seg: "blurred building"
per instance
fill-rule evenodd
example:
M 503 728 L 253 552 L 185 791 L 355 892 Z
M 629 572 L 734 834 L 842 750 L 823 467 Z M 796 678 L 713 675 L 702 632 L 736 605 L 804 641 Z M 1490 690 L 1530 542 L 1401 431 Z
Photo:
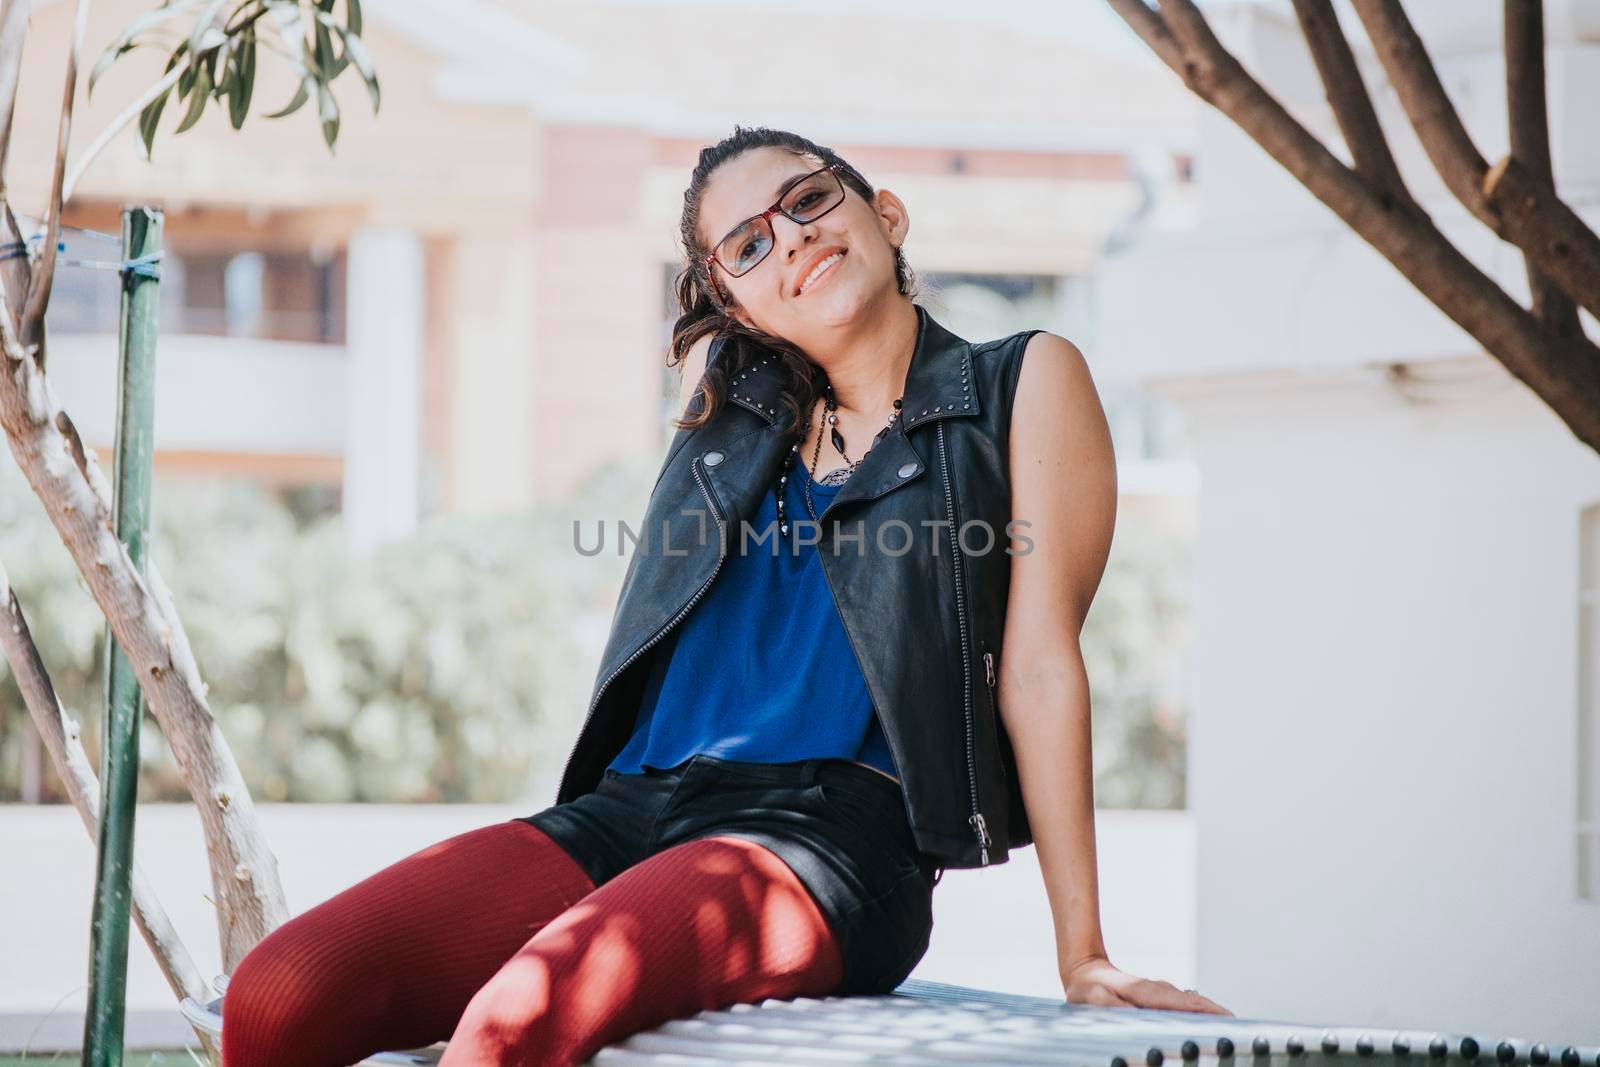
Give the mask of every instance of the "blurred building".
M 338 86 L 343 131 L 330 155 L 310 107 L 281 121 L 260 117 L 291 99 L 295 86 L 275 56 L 263 55 L 255 111 L 240 134 L 216 111 L 174 136 L 181 109 L 170 101 L 150 163 L 127 130 L 94 165 L 68 209 L 71 225 L 115 235 L 124 203 L 155 203 L 166 209 L 156 426 L 157 468 L 270 481 L 307 509 L 342 510 L 351 540 L 363 547 L 406 535 L 425 515 L 510 513 L 575 492 L 611 462 L 652 471 L 668 438 L 679 382 L 665 364 L 681 195 L 699 150 L 743 124 L 784 126 L 840 151 L 873 181 L 902 195 L 914 215 L 907 253 L 941 322 L 976 341 L 1039 325 L 1075 340 L 1093 362 L 1117 440 L 1120 487 L 1157 521 L 1124 507 L 1121 527 L 1182 549 L 1194 490 L 1177 425 L 1133 378 L 1117 378 L 1097 341 L 1095 289 L 1102 258 L 1139 226 L 1185 213 L 1195 103 L 1100 3 L 824 0 L 797 5 L 765 0 L 540 0 L 388 0 L 364 5 L 384 98 L 376 120 L 354 75 Z M 36 1050 L 52 1027 L 71 1048 L 81 1012 L 88 849 L 68 812 L 43 807 L 0 818 L 0 854 L 32 856 L 33 879 L 4 883 L 0 939 L 24 965 L 0 969 L 0 1049 L 13 1034 Z M 1181 810 L 1102 813 L 1103 921 L 1124 966 L 1188 984 L 1194 936 L 1187 823 Z M 1005 872 L 955 872 L 944 882 L 940 932 L 923 974 L 1045 994 L 1060 986 L 1042 885 L 1030 850 Z M 368 806 L 294 811 L 268 836 L 282 852 L 292 906 L 306 907 L 410 848 L 503 813 Z M 118 295 L 115 273 L 62 267 L 52 300 L 50 379 L 90 445 L 112 444 Z M 17 211 L 43 207 L 73 3 L 35 0 L 9 177 Z M 193 824 L 187 807 L 142 806 L 141 853 L 207 976 L 218 970 L 203 854 L 165 828 Z M 1163 622 L 1115 607 L 1107 683 L 1117 699 L 1142 696 L 1175 653 Z M 75 145 L 81 149 L 162 70 L 153 48 L 126 55 L 77 106 Z M 154 1044 L 181 1032 L 154 964 L 137 938 L 131 950 L 130 1029 Z M 86 63 L 155 0 L 100 0 L 92 6 Z M 546 679 L 551 715 L 580 714 L 593 655 Z M 72 258 L 113 261 L 116 245 L 74 232 Z M 1138 885 L 1139 856 L 1162 854 L 1172 880 Z M 1177 736 L 1182 702 L 1168 701 L 1158 736 Z M 1170 567 L 1142 586 L 1182 586 L 1188 571 Z M 35 906 L 39 886 L 74 887 Z M 1121 719 L 1144 723 L 1153 713 L 1137 703 Z M 606 612 L 586 638 L 598 656 Z M 1153 805 L 1181 803 L 1178 780 Z M 1157 599 L 1123 591 L 1128 606 Z
M 1198 988 L 1244 1015 L 1424 1026 L 1486 1034 L 1592 1041 L 1600 984 L 1600 630 L 1600 462 L 1543 404 L 1219 113 L 1205 112 L 1196 149 L 1197 223 L 1182 230 L 1149 229 L 1102 270 L 1100 347 L 1186 415 L 1199 471 L 1195 675 L 1189 731 L 1189 804 L 1197 829 Z M 1546 5 L 1551 138 L 1558 188 L 1592 226 L 1600 223 L 1600 144 L 1592 135 L 1592 103 L 1600 94 L 1600 11 L 1566 0 Z M 1431 0 L 1406 4 L 1481 152 L 1493 162 L 1508 151 L 1498 3 Z M 1285 7 L 1210 8 L 1219 36 L 1325 144 L 1340 140 L 1293 15 Z M 1369 47 L 1360 49 L 1361 66 L 1407 183 L 1441 229 L 1518 300 L 1527 301 L 1522 256 L 1467 215 L 1436 178 Z M 1366 43 L 1353 16 L 1343 21 L 1358 46 Z
M 335 155 L 324 149 L 311 106 L 283 120 L 260 118 L 294 94 L 286 70 L 264 54 L 254 114 L 239 134 L 216 112 L 179 136 L 171 104 L 149 163 L 129 129 L 99 159 L 73 199 L 69 223 L 115 234 L 122 203 L 159 203 L 167 212 L 156 436 L 160 468 L 225 471 L 296 486 L 310 505 L 340 506 L 357 545 L 404 535 L 424 513 L 512 511 L 573 489 L 606 464 L 651 455 L 666 443 L 677 375 L 664 367 L 681 195 L 699 148 L 745 123 L 787 127 L 839 150 L 875 183 L 899 192 L 914 212 L 907 257 L 939 290 L 942 322 L 976 340 L 1039 324 L 1072 338 L 1094 358 L 1093 283 L 1102 252 L 1138 218 L 1183 204 L 1194 102 L 1181 87 L 1151 75 L 1156 65 L 1100 6 L 830 3 L 807 5 L 805 29 L 779 33 L 793 17 L 772 3 L 393 1 L 369 5 L 367 37 L 380 69 L 384 105 L 375 120 L 353 71 L 339 90 L 344 120 Z M 55 388 L 95 446 L 111 444 L 117 291 L 113 274 L 62 268 L 49 320 Z M 10 170 L 17 205 L 42 204 L 55 132 L 53 115 L 73 5 L 37 0 Z M 1182 471 L 1138 462 L 1173 454 L 1172 430 L 1135 390 L 1107 393 L 1131 487 L 1184 488 Z M 160 72 L 162 59 L 155 48 L 126 55 L 78 106 L 76 145 L 83 145 Z M 93 6 L 89 62 L 148 2 L 111 0 Z M 78 235 L 76 253 L 113 259 L 116 249 Z

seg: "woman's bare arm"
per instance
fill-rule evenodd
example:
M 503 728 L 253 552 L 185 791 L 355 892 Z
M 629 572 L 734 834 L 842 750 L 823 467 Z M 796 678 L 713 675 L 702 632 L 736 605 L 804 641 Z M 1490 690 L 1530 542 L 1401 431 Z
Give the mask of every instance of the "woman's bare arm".
M 1109 964 L 1100 926 L 1096 858 L 1089 688 L 1079 637 L 1108 558 L 1117 508 L 1116 468 L 1109 429 L 1085 359 L 1073 343 L 1048 332 L 1031 337 L 1024 356 L 1011 423 L 1010 456 L 1013 518 L 1018 524 L 997 690 L 1002 720 L 1013 743 L 1024 800 L 1053 917 L 1060 974 L 1068 1001 L 1222 1013 L 1227 1011 L 1201 995 L 1185 993 L 1168 983 L 1128 975 Z

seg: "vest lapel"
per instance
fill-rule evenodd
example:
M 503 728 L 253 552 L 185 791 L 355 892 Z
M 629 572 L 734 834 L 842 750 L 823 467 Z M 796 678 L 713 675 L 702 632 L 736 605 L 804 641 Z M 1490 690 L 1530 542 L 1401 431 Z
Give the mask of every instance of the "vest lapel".
M 870 450 L 827 508 L 875 499 L 924 475 L 927 466 L 907 436 L 910 431 L 943 418 L 977 416 L 982 409 L 971 366 L 972 346 L 944 328 L 920 305 L 914 305 L 918 316 L 918 336 L 908 371 L 901 416 L 887 435 Z M 737 534 L 739 519 L 754 515 L 761 497 L 775 483 L 778 466 L 792 441 L 785 434 L 749 432 L 718 448 L 725 454 L 720 464 L 698 467 L 715 489 L 725 516 Z M 785 384 L 779 364 L 770 356 L 758 359 L 731 378 L 728 401 L 756 413 L 772 428 L 778 419 L 780 395 Z
M 791 442 L 790 438 L 769 425 L 746 433 L 715 448 L 722 458 L 714 463 L 707 463 L 706 458 L 712 450 L 702 448 L 694 460 L 696 467 L 714 496 L 723 518 L 728 525 L 730 537 L 738 538 L 741 522 L 754 519 L 763 497 L 775 483 L 779 466 Z

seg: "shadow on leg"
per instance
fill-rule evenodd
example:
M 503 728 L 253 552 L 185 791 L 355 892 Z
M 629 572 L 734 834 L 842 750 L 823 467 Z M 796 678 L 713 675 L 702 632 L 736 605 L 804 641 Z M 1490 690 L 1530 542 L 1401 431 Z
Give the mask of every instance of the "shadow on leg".
M 522 821 L 507 821 L 454 836 L 404 858 L 285 923 L 254 947 L 233 971 L 224 1000 L 222 1045 L 224 1067 L 343 1067 L 375 1052 L 425 1045 L 447 1037 L 475 992 L 542 927 L 593 890 L 592 882 L 571 856 L 538 828 Z
M 832 994 L 842 982 L 842 959 L 832 931 L 803 883 L 777 855 L 758 843 L 732 837 L 705 837 L 671 847 L 625 870 L 545 926 L 476 993 L 456 1028 L 440 1067 L 494 1064 L 579 1064 L 602 1047 L 667 1020 L 739 1002 Z

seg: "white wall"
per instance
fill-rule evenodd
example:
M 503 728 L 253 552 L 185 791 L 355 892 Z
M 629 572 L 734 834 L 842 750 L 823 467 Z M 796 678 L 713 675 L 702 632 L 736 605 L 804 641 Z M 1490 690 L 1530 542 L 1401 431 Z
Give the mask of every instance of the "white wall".
M 161 336 L 156 355 L 155 448 L 169 450 L 339 456 L 343 453 L 346 424 L 347 354 L 343 346 L 176 334 Z M 90 446 L 111 447 L 114 439 L 117 378 L 117 338 L 110 334 L 59 334 L 51 337 L 49 372 L 52 388 Z
M 95 851 L 75 814 L 65 807 L 0 806 L 0 968 L 0 1050 L 16 1049 L 33 1034 L 33 1049 L 74 1047 L 81 1038 Z M 1014 851 L 1010 862 L 986 870 L 948 871 L 936 890 L 933 943 L 913 977 L 1020 993 L 1059 995 L 1050 916 L 1033 848 Z M 540 810 L 554 794 L 553 781 L 535 792 L 540 799 L 519 805 L 257 805 L 269 840 L 275 850 L 291 910 L 298 914 L 394 861 L 458 832 Z M 1188 816 L 1181 812 L 1110 811 L 1098 815 L 1104 929 L 1112 959 L 1127 970 L 1193 986 L 1193 842 Z M 136 856 L 207 980 L 219 971 L 217 939 L 198 819 L 188 805 L 158 804 L 141 806 L 136 823 Z M 128 995 L 131 1034 L 168 1048 L 185 1034 L 170 995 L 137 931 L 131 943 Z M 1162 856 L 1162 879 L 1147 877 L 1150 855 Z
M 1578 612 L 1579 511 L 1600 499 L 1600 460 L 1533 397 L 1220 114 L 1205 111 L 1197 157 L 1199 220 L 1189 231 L 1152 232 L 1104 269 L 1097 374 L 1138 380 L 1177 403 L 1188 418 L 1201 478 L 1188 802 L 1197 827 L 1198 985 L 1241 1015 L 1433 1027 L 1498 1036 L 1593 1042 L 1600 1013 L 1600 902 L 1579 900 L 1576 880 L 1578 661 Z M 1442 76 L 1487 157 L 1498 158 L 1505 141 L 1496 3 L 1417 4 L 1423 35 L 1449 33 L 1437 55 Z M 1580 122 L 1600 72 L 1593 22 L 1552 4 L 1550 89 L 1559 185 L 1577 207 L 1595 212 L 1600 156 Z M 1334 129 L 1287 9 L 1217 13 L 1222 34 L 1316 132 Z M 1439 225 L 1517 298 L 1526 290 L 1521 259 L 1443 195 L 1381 76 L 1369 80 L 1403 169 Z M 1406 361 L 1410 380 L 1392 382 L 1388 362 Z
M 1409 402 L 1379 380 L 1171 384 L 1169 392 L 1191 416 L 1202 469 L 1193 718 L 1190 723 L 1190 806 L 1197 825 L 1200 983 L 1242 1015 L 1360 1021 L 1556 1040 L 1593 1041 L 1600 994 L 1600 902 L 1577 900 L 1575 871 L 1578 513 L 1600 498 L 1600 463 L 1513 380 L 1484 363 L 1482 376 L 1425 391 L 1438 399 Z

